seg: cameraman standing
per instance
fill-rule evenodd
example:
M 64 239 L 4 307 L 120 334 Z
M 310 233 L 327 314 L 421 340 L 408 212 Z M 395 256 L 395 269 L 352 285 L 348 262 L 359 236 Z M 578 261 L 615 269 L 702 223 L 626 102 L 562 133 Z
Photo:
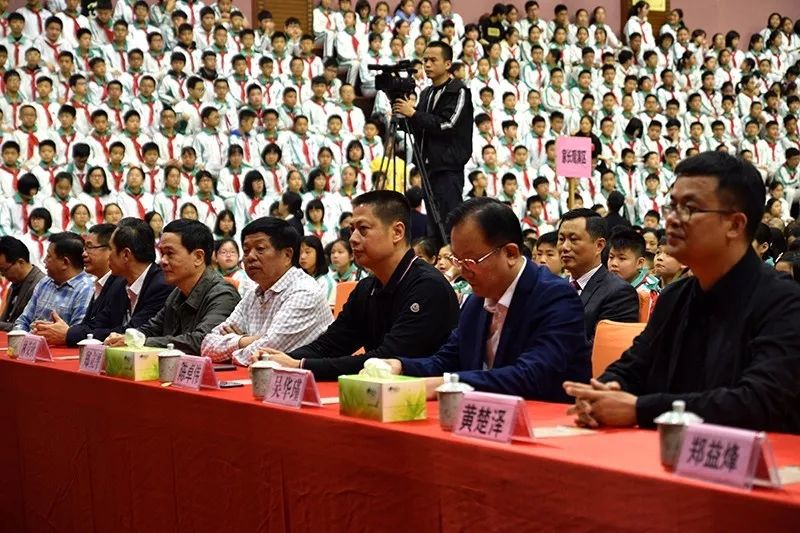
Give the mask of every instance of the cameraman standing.
M 451 77 L 449 71 L 452 61 L 452 48 L 444 42 L 434 41 L 427 46 L 423 57 L 425 73 L 433 84 L 421 92 L 416 108 L 410 99 L 396 99 L 393 104 L 393 111 L 407 118 L 420 151 L 433 193 L 433 199 L 440 215 L 442 223 L 446 221 L 448 213 L 463 202 L 464 167 L 470 158 L 472 149 L 473 108 L 469 90 L 462 82 Z M 431 198 L 426 198 L 428 214 L 432 213 Z M 435 228 L 431 235 L 438 236 L 439 230 Z

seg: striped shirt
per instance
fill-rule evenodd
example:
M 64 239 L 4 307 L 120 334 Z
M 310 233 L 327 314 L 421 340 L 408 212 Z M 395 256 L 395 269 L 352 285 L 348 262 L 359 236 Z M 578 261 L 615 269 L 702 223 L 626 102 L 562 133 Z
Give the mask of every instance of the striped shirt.
M 28 332 L 32 323 L 37 320 L 52 321 L 52 311 L 56 311 L 59 315 L 68 325 L 72 326 L 82 322 L 87 309 L 94 295 L 94 281 L 92 277 L 82 270 L 78 275 L 59 285 L 50 277 L 43 278 L 35 287 L 31 298 L 22 314 L 16 321 L 16 326 Z
M 213 329 L 203 341 L 201 349 L 202 355 L 211 357 L 213 361 L 220 362 L 232 359 L 241 365 L 250 365 L 252 356 L 261 348 L 270 348 L 286 352 L 312 342 L 326 330 L 333 318 L 323 290 L 314 279 L 298 268 L 292 266 L 270 289 L 264 290 L 258 287 L 249 291 L 236 307 L 230 317 Z M 239 349 L 238 344 L 243 335 L 260 337 L 245 348 Z M 244 335 L 232 333 L 223 334 L 222 330 L 228 326 L 236 326 Z

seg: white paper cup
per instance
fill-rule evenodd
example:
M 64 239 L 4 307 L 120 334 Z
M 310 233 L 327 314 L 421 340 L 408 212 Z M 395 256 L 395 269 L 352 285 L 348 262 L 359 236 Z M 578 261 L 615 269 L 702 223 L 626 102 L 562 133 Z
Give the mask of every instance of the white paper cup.
M 159 361 L 159 382 L 172 382 L 175 378 L 181 355 L 169 353 L 165 354 L 164 353 L 158 355 Z
M 21 334 L 9 334 L 7 339 L 8 341 L 8 348 L 7 353 L 9 357 L 16 358 L 21 342 L 25 337 L 25 333 Z
M 446 431 L 452 431 L 457 419 L 459 407 L 464 393 L 459 391 L 455 392 L 447 392 L 437 391 L 440 427 Z
M 257 361 L 250 366 L 250 371 L 252 383 L 252 390 L 254 398 L 261 400 L 265 397 L 271 372 L 274 367 L 273 365 L 266 361 Z

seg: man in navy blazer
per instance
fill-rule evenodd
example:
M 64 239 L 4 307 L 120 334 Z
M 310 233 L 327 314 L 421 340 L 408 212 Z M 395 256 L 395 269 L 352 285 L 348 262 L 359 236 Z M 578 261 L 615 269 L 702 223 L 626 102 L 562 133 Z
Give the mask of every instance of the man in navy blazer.
M 166 300 L 174 288 L 166 283 L 162 270 L 155 262 L 155 239 L 153 231 L 146 222 L 138 218 L 128 217 L 120 221 L 109 242 L 110 246 L 109 265 L 113 273 L 123 279 L 125 296 L 124 300 L 125 308 L 124 319 L 111 331 L 122 334 L 128 327 L 136 329 L 145 324 L 163 308 Z
M 93 226 L 86 237 L 84 243 L 83 259 L 86 272 L 96 278 L 94 295 L 81 322 L 70 326 L 54 311 L 51 322 L 38 322 L 33 326 L 36 334 L 44 336 L 50 345 L 63 345 L 74 346 L 90 334 L 100 341 L 104 340 L 115 326 L 122 323 L 126 307 L 125 280 L 113 275 L 109 268 L 109 240 L 115 229 L 114 225 L 105 223 Z
M 508 207 L 491 198 L 475 198 L 464 203 L 451 213 L 451 261 L 461 268 L 462 275 L 472 286 L 473 294 L 463 306 L 458 326 L 435 355 L 422 359 L 402 358 L 389 360 L 394 372 L 414 376 L 440 376 L 445 372 L 456 372 L 461 380 L 482 391 L 518 395 L 528 399 L 552 401 L 569 401 L 561 386 L 562 376 L 591 376 L 590 352 L 585 342 L 583 308 L 579 297 L 566 281 L 525 259 L 521 254 L 522 234 L 518 220 Z M 436 377 L 427 381 L 429 396 L 443 379 Z

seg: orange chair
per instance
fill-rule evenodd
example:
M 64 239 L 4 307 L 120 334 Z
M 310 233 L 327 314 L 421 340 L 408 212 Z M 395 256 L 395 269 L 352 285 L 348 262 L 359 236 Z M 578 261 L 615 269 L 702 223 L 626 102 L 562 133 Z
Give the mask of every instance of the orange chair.
M 645 323 L 649 321 L 648 320 L 650 315 L 651 299 L 650 292 L 638 291 L 637 292 L 639 300 L 639 322 Z
M 592 354 L 593 377 L 599 377 L 610 364 L 619 359 L 623 352 L 631 346 L 635 337 L 639 335 L 647 323 L 625 323 L 606 320 L 601 320 L 597 325 Z
M 336 284 L 335 290 L 336 292 L 336 297 L 333 309 L 334 318 L 338 317 L 344 305 L 347 301 L 351 293 L 357 285 L 357 281 L 349 281 Z

